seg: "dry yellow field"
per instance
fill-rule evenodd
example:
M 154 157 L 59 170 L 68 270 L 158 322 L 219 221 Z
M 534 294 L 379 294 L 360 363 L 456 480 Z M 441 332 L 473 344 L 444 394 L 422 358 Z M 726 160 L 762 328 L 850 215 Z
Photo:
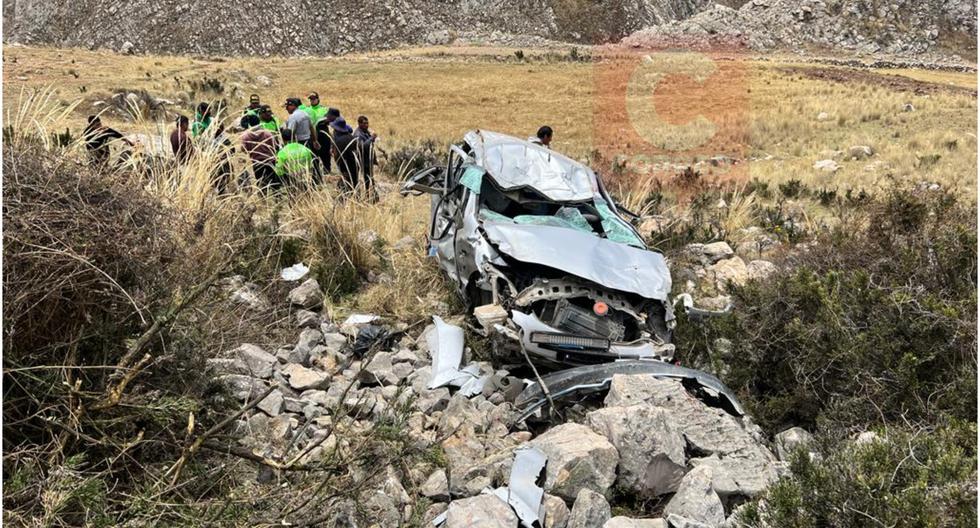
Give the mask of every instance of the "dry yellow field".
M 72 116 L 70 127 L 79 131 L 95 100 L 105 100 L 118 91 L 146 90 L 154 96 L 172 100 L 196 101 L 202 96 L 188 91 L 190 82 L 208 77 L 221 80 L 231 109 L 243 106 L 249 93 L 259 93 L 265 102 L 279 106 L 286 96 L 303 96 L 316 89 L 326 104 L 339 107 L 349 120 L 366 113 L 387 146 L 428 137 L 447 144 L 470 128 L 481 127 L 527 137 L 543 123 L 556 128 L 555 148 L 582 159 L 592 152 L 596 126 L 602 127 L 602 116 L 593 115 L 606 94 L 595 86 L 593 62 L 570 59 L 568 50 L 529 50 L 521 61 L 510 48 L 432 48 L 375 53 L 339 58 L 214 59 L 164 56 L 121 56 L 110 52 L 6 46 L 4 50 L 4 97 L 8 109 L 23 91 L 52 85 L 63 102 L 83 100 Z M 795 178 L 814 186 L 879 188 L 897 182 L 937 182 L 975 196 L 977 166 L 976 119 L 976 74 L 913 70 L 862 70 L 748 58 L 743 61 L 747 98 L 731 103 L 745 105 L 741 151 L 747 156 L 748 176 L 775 183 Z M 865 161 L 839 161 L 840 169 L 834 174 L 814 170 L 814 162 L 855 145 L 871 145 L 876 155 Z M 126 131 L 127 123 L 109 118 L 109 124 Z M 696 106 L 697 100 L 676 99 L 685 105 Z M 907 102 L 916 108 L 912 113 L 902 111 Z M 189 104 L 177 111 L 192 113 Z M 268 77 L 268 86 L 258 81 Z

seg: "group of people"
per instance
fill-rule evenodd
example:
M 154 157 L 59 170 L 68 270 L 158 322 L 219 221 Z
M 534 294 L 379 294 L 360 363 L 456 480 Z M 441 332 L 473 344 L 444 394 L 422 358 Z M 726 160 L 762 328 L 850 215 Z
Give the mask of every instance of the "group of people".
M 338 185 L 342 193 L 347 194 L 361 188 L 370 196 L 376 196 L 373 186 L 373 168 L 377 164 L 376 149 L 377 135 L 371 131 L 369 117 L 362 115 L 357 118 L 357 127 L 352 129 L 338 109 L 322 105 L 316 91 L 307 95 L 308 105 L 293 97 L 285 100 L 284 107 L 289 117 L 282 124 L 268 105 L 262 104 L 259 95 L 252 93 L 238 123 L 243 132 L 240 138 L 242 149 L 248 155 L 254 179 L 260 188 L 275 190 L 290 182 L 309 182 L 317 186 L 335 165 L 340 176 Z M 187 163 L 195 153 L 195 142 L 212 141 L 226 147 L 232 146 L 222 122 L 214 123 L 211 106 L 207 103 L 199 103 L 192 123 L 187 116 L 179 115 L 169 139 L 174 156 L 179 164 Z M 121 133 L 103 125 L 98 116 L 90 116 L 84 137 L 93 161 L 104 165 L 110 157 L 109 141 L 118 139 L 132 145 Z M 223 193 L 232 174 L 231 161 L 225 155 L 215 168 L 215 187 Z M 553 129 L 543 125 L 528 141 L 549 148 L 553 137 Z
M 340 175 L 339 186 L 342 193 L 349 193 L 361 187 L 370 194 L 373 186 L 373 170 L 376 163 L 376 134 L 371 131 L 369 119 L 364 115 L 357 117 L 357 129 L 352 128 L 338 109 L 323 106 L 316 91 L 307 96 L 308 104 L 303 104 L 299 98 L 286 98 L 284 107 L 288 115 L 284 123 L 280 122 L 269 105 L 262 104 L 259 95 L 253 93 L 239 120 L 239 125 L 243 132 L 240 139 L 243 151 L 249 156 L 254 177 L 261 188 L 278 189 L 290 181 L 307 181 L 318 185 L 334 165 Z M 198 106 L 193 123 L 185 116 L 178 117 L 176 127 L 170 136 L 171 147 L 178 162 L 186 162 L 193 153 L 195 138 L 206 137 L 212 133 L 212 109 L 206 102 Z M 224 129 L 218 124 L 218 130 L 213 131 L 213 138 L 223 138 Z

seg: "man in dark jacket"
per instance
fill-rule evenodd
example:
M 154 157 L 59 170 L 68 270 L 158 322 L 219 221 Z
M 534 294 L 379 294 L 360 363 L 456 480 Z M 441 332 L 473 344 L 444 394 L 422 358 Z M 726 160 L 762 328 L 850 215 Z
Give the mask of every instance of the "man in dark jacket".
M 358 155 L 357 142 L 353 134 L 353 129 L 346 122 L 343 117 L 338 117 L 329 124 L 333 132 L 333 156 L 341 176 L 339 186 L 341 193 L 350 193 L 356 189 L 358 177 Z
M 358 127 L 354 132 L 354 136 L 357 141 L 358 153 L 360 164 L 360 170 L 365 190 L 369 196 L 377 196 L 372 194 L 373 178 L 373 166 L 377 163 L 375 157 L 375 142 L 377 139 L 377 134 L 370 131 L 369 126 L 369 120 L 367 116 L 362 115 L 358 117 Z
M 114 140 L 121 140 L 131 146 L 134 145 L 129 140 L 125 139 L 121 133 L 102 124 L 100 117 L 92 115 L 87 118 L 88 123 L 83 133 L 83 137 L 93 165 L 104 166 L 109 160 L 111 153 L 110 142 Z

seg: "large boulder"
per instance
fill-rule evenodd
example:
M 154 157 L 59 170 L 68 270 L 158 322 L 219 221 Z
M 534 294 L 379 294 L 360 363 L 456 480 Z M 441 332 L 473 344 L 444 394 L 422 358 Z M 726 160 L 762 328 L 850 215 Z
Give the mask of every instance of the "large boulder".
M 289 292 L 288 297 L 290 304 L 304 309 L 311 310 L 322 306 L 324 295 L 317 280 L 312 278 L 305 281 L 299 286 Z
M 470 498 L 453 501 L 448 507 L 445 528 L 470 528 L 474 527 L 489 528 L 513 528 L 517 526 L 519 519 L 509 504 L 492 494 L 482 494 Z
M 714 526 L 721 524 L 726 521 L 724 507 L 720 498 L 712 487 L 712 480 L 711 469 L 704 467 L 697 467 L 690 471 L 682 481 L 677 493 L 673 496 L 664 509 L 664 515 L 676 515 Z
M 419 489 L 419 491 L 422 495 L 435 501 L 446 501 L 450 500 L 448 479 L 446 473 L 443 469 L 438 469 L 431 474 Z
M 567 524 L 567 528 L 589 528 L 602 526 L 607 521 L 611 518 L 611 507 L 604 496 L 584 487 L 578 494 L 573 505 Z
M 605 402 L 608 407 L 625 406 L 646 403 L 666 410 L 670 417 L 672 426 L 682 433 L 689 451 L 694 451 L 704 456 L 704 463 L 722 467 L 736 484 L 738 489 L 737 494 L 753 497 L 759 494 L 772 482 L 778 478 L 775 456 L 757 439 L 759 432 L 757 427 L 720 409 L 708 406 L 688 393 L 678 381 L 657 379 L 648 375 L 618 375 L 613 378 Z M 692 459 L 692 466 L 697 461 L 702 459 Z
M 715 280 L 716 288 L 720 291 L 726 291 L 729 283 L 739 286 L 744 285 L 749 277 L 749 270 L 743 259 L 737 256 L 728 259 L 720 260 L 708 268 L 709 275 Z
M 734 251 L 728 243 L 723 241 L 704 244 L 701 249 L 703 256 L 706 258 L 708 263 L 713 264 L 719 261 L 733 257 L 735 255 Z
M 598 493 L 605 495 L 616 479 L 615 471 L 619 458 L 616 448 L 604 437 L 596 433 L 588 427 L 580 424 L 566 423 L 553 428 L 531 441 L 530 445 L 538 448 L 547 455 L 546 477 L 544 487 L 546 491 L 570 501 L 574 500 L 582 489 L 589 489 Z
M 623 407 L 607 407 L 587 414 L 586 422 L 591 428 L 608 439 L 616 448 L 619 454 L 619 461 L 617 485 L 640 495 L 652 497 L 675 491 L 685 472 L 685 442 L 682 433 L 674 427 L 672 416 L 664 409 L 645 404 Z

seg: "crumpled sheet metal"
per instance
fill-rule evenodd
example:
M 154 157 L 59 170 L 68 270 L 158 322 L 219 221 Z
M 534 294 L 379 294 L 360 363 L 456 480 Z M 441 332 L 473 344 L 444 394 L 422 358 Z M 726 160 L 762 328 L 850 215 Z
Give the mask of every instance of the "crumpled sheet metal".
M 472 148 L 472 154 L 476 161 L 503 190 L 511 190 L 523 187 L 530 187 L 552 200 L 566 202 L 591 200 L 599 191 L 596 175 L 591 169 L 580 163 L 540 145 L 495 132 L 476 130 L 467 133 L 463 138 Z
M 432 377 L 427 385 L 427 389 L 435 389 L 448 384 L 461 376 L 459 369 L 462 359 L 464 344 L 464 334 L 462 328 L 446 323 L 439 316 L 433 316 L 435 330 L 430 332 L 426 337 L 429 350 L 432 357 Z
M 485 488 L 481 493 L 493 495 L 510 505 L 519 518 L 520 525 L 526 528 L 537 528 L 543 525 L 545 510 L 543 503 L 544 491 L 537 483 L 544 471 L 547 460 L 547 456 L 538 448 L 530 446 L 515 450 L 515 457 L 509 481 L 507 486 L 494 489 Z M 444 525 L 448 513 L 444 512 L 432 520 L 432 526 L 438 526 Z
M 635 293 L 644 297 L 663 301 L 667 299 L 671 288 L 671 276 L 664 257 L 659 253 L 622 244 L 574 230 L 542 225 L 525 225 L 491 222 L 484 222 L 483 227 L 488 238 L 502 252 L 520 261 L 551 267 L 615 290 Z
M 544 491 L 537 483 L 541 476 L 547 461 L 547 457 L 542 451 L 535 447 L 527 447 L 515 451 L 515 459 L 513 464 L 508 487 L 505 500 L 511 505 L 525 528 L 534 528 L 538 522 L 544 520 L 544 508 L 543 501 Z
M 632 360 L 577 367 L 556 372 L 542 377 L 541 382 L 548 387 L 552 399 L 557 400 L 570 395 L 607 390 L 613 377 L 618 374 L 624 375 L 647 374 L 657 378 L 687 379 L 695 382 L 710 395 L 723 401 L 728 412 L 738 416 L 744 415 L 744 411 L 734 394 L 717 377 L 705 372 L 659 361 L 647 360 Z M 543 393 L 540 383 L 531 383 L 514 402 L 516 407 L 525 410 L 518 421 L 530 416 L 535 410 L 548 403 L 548 397 Z

